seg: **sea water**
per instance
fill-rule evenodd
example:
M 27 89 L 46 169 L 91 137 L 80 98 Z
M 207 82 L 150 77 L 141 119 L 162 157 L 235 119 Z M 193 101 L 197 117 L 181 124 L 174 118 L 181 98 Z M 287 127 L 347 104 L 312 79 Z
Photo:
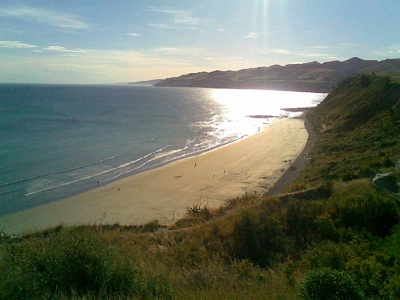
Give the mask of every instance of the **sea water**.
M 297 114 L 283 110 L 284 108 L 313 107 L 323 100 L 327 94 L 253 90 L 142 87 L 130 85 L 22 85 L 0 84 L 0 216 L 65 198 L 99 186 L 120 178 L 147 170 L 190 155 L 194 155 L 234 141 L 257 132 L 276 117 L 288 116 Z

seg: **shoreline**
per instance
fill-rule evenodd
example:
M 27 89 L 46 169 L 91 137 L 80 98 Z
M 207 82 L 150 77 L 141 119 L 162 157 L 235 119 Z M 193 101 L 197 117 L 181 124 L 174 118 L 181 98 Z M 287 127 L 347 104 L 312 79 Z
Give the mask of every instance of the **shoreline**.
M 307 160 L 312 149 L 314 145 L 316 137 L 316 133 L 312 125 L 304 114 L 300 117 L 304 122 L 305 128 L 308 132 L 308 136 L 307 141 L 305 146 L 300 154 L 292 164 L 292 168 L 287 169 L 274 185 L 274 186 L 270 188 L 267 192 L 263 194 L 263 197 L 268 197 L 275 196 L 281 194 L 283 189 L 293 183 L 303 170 L 307 164 Z
M 247 192 L 256 192 L 262 195 L 268 192 L 288 170 L 292 161 L 298 160 L 307 144 L 308 132 L 305 127 L 305 120 L 285 118 L 277 120 L 257 133 L 234 142 L 197 155 L 183 158 L 154 169 L 127 177 L 72 197 L 1 217 L 0 218 L 0 228 L 9 234 L 20 234 L 43 229 L 61 224 L 70 225 L 93 224 L 104 224 L 139 225 L 155 220 L 166 225 L 184 216 L 188 207 L 200 203 L 214 209 L 223 205 L 227 199 L 241 195 Z

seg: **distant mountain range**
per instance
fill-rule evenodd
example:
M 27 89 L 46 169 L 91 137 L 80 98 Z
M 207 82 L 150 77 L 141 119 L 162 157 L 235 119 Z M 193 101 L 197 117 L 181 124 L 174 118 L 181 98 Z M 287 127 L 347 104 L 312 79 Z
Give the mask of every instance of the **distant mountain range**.
M 315 61 L 307 63 L 297 64 L 291 64 L 283 66 L 279 65 L 273 65 L 269 67 L 262 67 L 239 70 L 240 71 L 218 71 L 193 73 L 158 81 L 154 86 L 187 87 L 228 88 L 265 89 L 316 92 L 330 92 L 339 82 L 348 77 L 359 74 L 374 73 L 381 75 L 387 75 L 400 78 L 400 59 L 389 59 L 381 61 L 373 60 L 365 60 L 355 57 L 345 61 L 333 61 L 321 63 Z
M 155 79 L 153 80 L 142 81 L 134 82 L 128 82 L 128 84 L 142 86 L 151 86 L 155 85 L 163 79 Z

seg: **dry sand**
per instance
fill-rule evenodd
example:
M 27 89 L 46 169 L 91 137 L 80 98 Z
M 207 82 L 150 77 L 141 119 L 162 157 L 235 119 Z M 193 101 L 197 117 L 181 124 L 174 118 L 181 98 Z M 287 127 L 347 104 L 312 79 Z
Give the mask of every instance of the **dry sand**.
M 200 203 L 211 208 L 218 207 L 224 204 L 227 199 L 241 195 L 247 192 L 256 192 L 263 194 L 271 188 L 286 170 L 290 167 L 290 163 L 298 157 L 306 144 L 308 136 L 303 120 L 297 119 L 281 119 L 268 126 L 261 132 L 233 143 L 202 154 L 173 162 L 162 167 L 131 176 L 76 196 L 27 210 L 0 217 L 0 228 L 9 234 L 19 234 L 62 224 L 70 225 L 75 224 L 111 224 L 118 223 L 122 225 L 142 224 L 154 220 L 159 220 L 161 224 L 170 224 L 185 215 L 187 207 Z

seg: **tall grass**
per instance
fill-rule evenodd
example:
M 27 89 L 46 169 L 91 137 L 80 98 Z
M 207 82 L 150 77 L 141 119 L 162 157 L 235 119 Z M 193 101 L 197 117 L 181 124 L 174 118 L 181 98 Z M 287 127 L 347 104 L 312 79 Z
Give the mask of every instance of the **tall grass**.
M 33 238 L 22 242 L 7 245 L 1 261 L 0 284 L 0 299 L 54 298 L 62 295 L 66 297 L 90 295 L 94 297 L 106 298 L 126 295 L 136 298 L 150 298 L 157 297 L 170 299 L 170 291 L 167 281 L 161 277 L 145 277 L 136 260 L 112 245 L 104 243 L 99 236 L 81 230 L 69 229 L 45 238 Z

